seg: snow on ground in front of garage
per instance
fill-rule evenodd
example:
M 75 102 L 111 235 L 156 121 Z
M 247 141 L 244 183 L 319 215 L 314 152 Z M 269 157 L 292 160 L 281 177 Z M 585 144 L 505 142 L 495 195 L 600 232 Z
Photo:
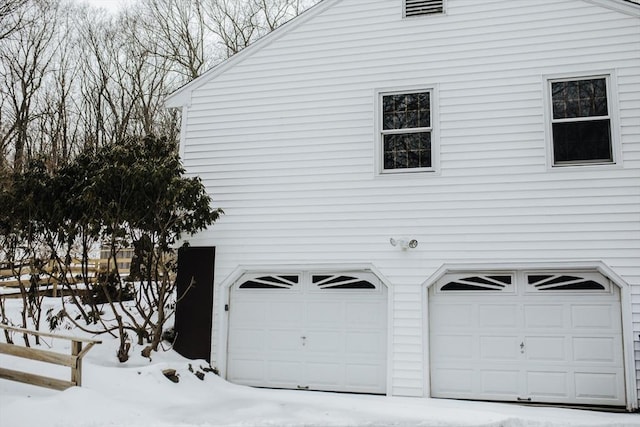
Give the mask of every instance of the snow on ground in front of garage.
M 83 388 L 76 387 L 60 392 L 0 379 L 0 427 L 163 427 L 258 426 L 473 426 L 491 427 L 640 426 L 640 415 L 554 408 L 529 407 L 510 404 L 377 396 L 298 391 L 258 389 L 231 384 L 212 373 L 205 373 L 203 381 L 194 374 L 207 364 L 202 361 L 188 361 L 172 351 L 154 354 L 151 361 L 139 355 L 141 347 L 133 346 L 130 361 L 122 365 L 116 360 L 117 341 L 102 334 L 103 343 L 88 351 L 83 368 Z M 68 379 L 69 370 L 0 354 L 0 366 Z M 59 340 L 44 339 L 44 347 L 68 353 L 69 345 Z M 177 369 L 179 383 L 170 382 L 161 372 L 165 369 Z M 8 299 L 8 311 L 17 306 L 15 302 Z M 74 335 L 74 331 L 62 331 L 66 335 Z M 15 343 L 21 343 L 20 337 L 15 335 Z

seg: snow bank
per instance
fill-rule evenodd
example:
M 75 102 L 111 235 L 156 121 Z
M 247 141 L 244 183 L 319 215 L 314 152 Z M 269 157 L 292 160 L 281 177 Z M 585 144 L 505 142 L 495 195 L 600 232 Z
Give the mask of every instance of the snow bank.
M 299 391 L 257 389 L 230 384 L 212 373 L 206 373 L 202 381 L 194 373 L 207 363 L 203 361 L 189 361 L 172 351 L 153 354 L 151 361 L 140 356 L 141 347 L 133 346 L 130 360 L 123 365 L 116 360 L 117 341 L 102 334 L 104 343 L 93 348 L 84 359 L 82 387 L 59 392 L 0 379 L 0 427 L 131 427 L 292 426 L 324 427 L 341 426 L 417 426 L 460 427 L 471 426 L 494 427 L 640 427 L 640 415 L 554 408 L 541 408 L 507 404 L 414 398 L 406 398 Z M 54 371 L 50 365 L 0 355 L 0 366 L 57 376 L 68 380 L 69 370 Z M 42 347 L 67 353 L 70 349 L 64 341 L 46 339 Z M 174 383 L 164 377 L 162 370 L 175 368 L 181 381 Z M 9 311 L 16 303 L 12 301 L 8 303 Z M 64 335 L 75 333 L 65 330 Z

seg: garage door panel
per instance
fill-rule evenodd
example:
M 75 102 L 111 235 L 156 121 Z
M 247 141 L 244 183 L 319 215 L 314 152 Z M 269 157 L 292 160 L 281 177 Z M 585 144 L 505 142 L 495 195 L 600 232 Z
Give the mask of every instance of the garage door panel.
M 312 275 L 303 273 L 296 275 L 250 275 L 231 288 L 227 364 L 227 380 L 252 386 L 335 391 L 353 391 L 375 393 L 386 393 L 387 290 L 378 282 L 374 282 L 370 274 L 366 280 L 354 274 L 333 274 Z
M 479 336 L 479 353 L 482 361 L 513 360 L 517 360 L 519 356 L 519 336 Z M 465 349 L 469 354 L 469 348 Z
M 566 340 L 565 336 L 529 336 L 524 339 L 523 353 L 528 361 L 534 362 L 541 361 L 547 362 L 548 361 L 563 363 L 567 361 Z
M 237 357 L 234 364 L 229 370 L 227 374 L 234 377 L 236 382 L 242 384 L 250 384 L 259 381 L 263 381 L 266 376 L 265 363 L 252 357 L 248 359 Z
M 446 276 L 429 290 L 429 345 L 431 392 L 432 397 L 604 405 L 626 405 L 620 299 L 620 290 L 597 273 L 582 274 L 574 272 L 570 274 L 545 273 L 531 275 L 513 272 L 504 292 L 494 289 L 468 291 L 463 286 L 448 286 L 456 281 Z M 469 277 L 488 277 L 480 274 L 465 274 Z
M 345 385 L 348 391 L 352 391 L 356 392 L 369 390 L 384 382 L 386 373 L 385 374 L 384 363 L 380 362 L 381 363 L 352 363 L 346 364 L 345 375 Z
M 368 328 L 378 330 L 381 328 L 386 328 L 386 315 L 381 316 L 380 314 L 386 312 L 386 303 L 381 302 L 379 297 L 374 300 L 362 302 L 345 301 L 345 319 L 347 327 L 351 329 L 363 329 Z
M 431 324 L 434 330 L 438 330 L 442 327 L 454 329 L 470 328 L 470 327 L 474 326 L 474 313 L 476 309 L 474 305 L 469 303 L 465 304 L 450 304 L 444 303 L 440 305 L 429 307 L 430 313 Z
M 299 383 L 299 374 L 304 368 L 304 364 L 297 361 L 293 361 L 288 358 L 284 360 L 278 360 L 274 358 L 266 362 L 268 373 L 266 377 L 261 379 L 261 384 L 273 384 L 274 386 L 289 387 L 296 387 Z M 248 385 L 256 385 L 251 383 Z
M 261 339 L 266 340 L 265 347 L 264 345 L 265 352 L 292 352 L 299 351 L 301 342 L 302 341 L 303 331 L 299 329 L 280 329 L 272 328 L 267 330 L 262 331 L 262 335 Z
M 520 374 L 518 370 L 482 370 L 480 373 L 481 383 L 480 388 L 484 394 L 499 395 L 512 395 L 517 394 L 520 388 L 519 380 Z
M 479 313 L 477 326 L 481 328 L 491 328 L 512 329 L 516 329 L 518 324 L 518 307 L 514 304 L 505 305 L 487 304 L 479 304 L 478 309 Z
M 344 335 L 342 331 L 336 330 L 325 330 L 314 329 L 306 331 L 307 338 L 305 340 L 306 351 L 310 353 L 327 353 L 340 354 L 344 353 Z
M 472 352 L 469 350 L 473 348 L 474 338 L 472 335 L 451 335 L 438 335 L 432 336 L 433 347 L 438 349 L 437 353 L 433 353 L 432 357 L 434 361 L 455 359 L 464 360 L 472 360 Z
M 230 317 L 230 321 L 233 321 L 237 325 L 241 327 L 246 325 L 253 326 L 262 322 L 266 319 L 266 313 L 267 307 L 264 302 L 247 300 L 234 304 L 234 309 Z
M 264 335 L 264 331 L 260 329 L 255 329 L 237 328 L 233 337 L 229 337 L 229 344 L 228 344 L 230 351 L 239 352 L 256 352 L 265 351 L 267 347 L 267 341 Z
M 617 322 L 619 322 L 619 311 L 614 309 L 611 305 L 599 305 L 592 304 L 588 305 L 572 305 L 571 310 L 572 328 L 579 329 L 601 329 L 608 330 L 612 329 Z
M 441 397 L 451 397 L 447 394 L 455 393 L 459 393 L 467 396 L 472 395 L 475 391 L 474 380 L 475 374 L 472 369 L 440 367 L 432 372 L 432 384 L 433 386 L 432 393 Z
M 584 399 L 611 400 L 612 402 L 619 401 L 619 395 L 618 390 L 622 383 L 622 372 L 601 373 L 585 372 L 575 372 L 575 387 L 577 397 Z
M 306 318 L 304 322 L 315 325 L 330 326 L 332 325 L 337 328 L 341 328 L 344 324 L 344 305 L 342 301 L 313 301 L 306 303 Z
M 263 320 L 264 321 L 268 320 L 270 325 L 284 325 L 282 326 L 298 325 L 303 321 L 305 314 L 303 306 L 299 305 L 295 299 L 288 298 L 290 301 L 269 301 L 274 296 L 270 296 L 267 298 L 263 298 L 261 302 L 257 303 L 263 305 L 267 308 Z M 237 309 L 234 305 L 234 311 Z
M 351 332 L 347 332 L 345 336 L 346 338 L 346 352 L 349 354 L 355 354 L 361 357 L 367 357 L 367 355 L 373 355 L 373 357 L 379 357 L 380 354 L 384 354 L 386 347 L 386 340 L 379 333 L 371 332 L 360 332 L 355 331 Z
M 559 397 L 567 399 L 570 394 L 568 389 L 569 379 L 569 374 L 564 371 L 551 371 L 539 370 L 537 371 L 531 370 L 526 373 L 526 395 L 537 400 L 541 398 L 552 398 L 556 399 Z
M 311 389 L 318 390 L 322 390 L 339 388 L 343 388 L 343 383 L 345 375 L 344 365 L 341 363 L 334 363 L 318 361 L 319 362 L 310 362 L 306 363 L 306 372 L 307 380 L 305 384 Z
M 574 352 L 573 359 L 576 362 L 605 363 L 617 364 L 621 363 L 621 354 L 619 350 L 621 337 L 577 337 L 572 339 Z
M 565 325 L 565 305 L 538 305 L 524 304 L 525 326 L 528 328 L 552 329 L 563 328 Z

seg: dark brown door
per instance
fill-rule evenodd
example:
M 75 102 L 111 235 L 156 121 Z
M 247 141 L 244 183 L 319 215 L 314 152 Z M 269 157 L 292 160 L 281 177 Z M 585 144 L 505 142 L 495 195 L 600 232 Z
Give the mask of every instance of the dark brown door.
M 215 247 L 181 247 L 178 252 L 177 287 L 177 303 L 175 317 L 175 330 L 176 334 L 174 349 L 183 356 L 190 359 L 203 359 L 210 362 L 211 348 L 212 322 L 214 289 L 213 285 L 214 275 Z

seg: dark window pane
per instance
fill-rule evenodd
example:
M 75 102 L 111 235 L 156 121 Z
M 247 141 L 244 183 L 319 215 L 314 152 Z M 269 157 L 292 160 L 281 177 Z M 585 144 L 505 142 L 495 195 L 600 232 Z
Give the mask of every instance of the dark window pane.
M 398 129 L 405 129 L 419 127 L 426 127 L 430 126 L 430 101 L 429 92 L 423 93 L 415 93 L 391 95 L 383 96 L 383 130 Z
M 554 119 L 560 119 L 584 117 L 607 116 L 608 112 L 606 89 L 606 79 L 596 79 L 556 82 L 552 83 L 552 95 L 553 115 Z
M 562 123 L 553 123 L 554 159 L 556 163 L 561 162 L 592 161 L 612 161 L 611 137 L 609 120 L 600 120 L 596 121 Z
M 566 290 L 605 290 L 604 286 L 594 281 L 589 280 L 584 282 L 561 285 L 540 289 L 543 291 Z
M 331 278 L 332 277 L 334 277 L 330 275 L 316 275 L 312 276 L 312 283 L 314 283 L 315 284 Z
M 479 284 L 483 284 L 495 286 L 504 286 L 502 285 L 497 285 L 496 283 L 486 279 L 482 277 L 467 277 L 463 279 L 464 281 L 473 282 Z
M 431 136 L 430 132 L 419 132 L 416 133 L 384 135 L 383 149 L 384 169 L 415 168 L 431 167 Z
M 293 283 L 298 283 L 298 276 L 292 275 L 287 275 L 285 276 L 266 276 L 260 277 L 254 280 L 249 280 L 240 285 L 239 288 L 244 289 L 291 289 Z
M 468 284 L 464 283 L 454 282 L 449 282 L 440 289 L 443 291 L 492 291 L 496 290 L 485 286 Z
M 581 277 L 569 276 L 561 276 L 545 282 L 544 285 L 550 285 L 564 283 L 570 281 L 574 281 L 583 279 Z
M 241 290 L 242 289 L 288 289 L 291 287 L 287 286 L 274 284 L 269 284 L 252 281 L 247 281 L 240 285 Z
M 512 277 L 510 276 L 487 276 L 492 279 L 500 282 L 506 284 L 511 284 L 512 282 Z
M 358 282 L 350 283 L 346 284 L 342 284 L 324 287 L 323 289 L 375 289 L 375 285 L 374 285 L 369 282 L 365 281 L 360 281 Z
M 528 278 L 528 283 L 530 284 L 534 284 L 550 278 L 554 276 L 548 275 L 529 275 Z
M 395 167 L 395 159 L 392 152 L 385 152 L 384 155 L 384 169 L 394 169 Z

